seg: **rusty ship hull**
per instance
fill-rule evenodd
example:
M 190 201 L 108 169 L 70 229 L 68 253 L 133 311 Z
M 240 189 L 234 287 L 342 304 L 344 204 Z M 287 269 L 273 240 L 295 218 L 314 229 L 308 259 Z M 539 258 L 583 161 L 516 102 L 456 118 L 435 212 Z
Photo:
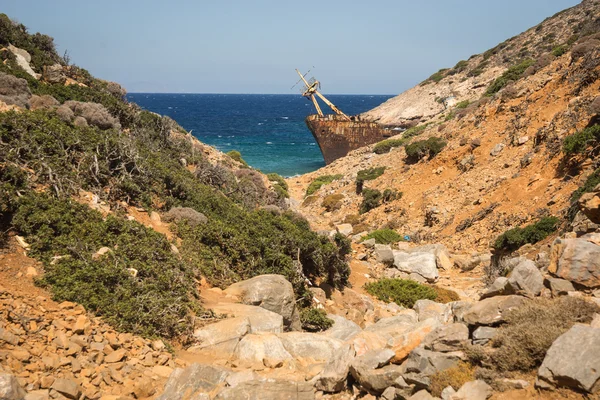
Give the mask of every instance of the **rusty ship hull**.
M 320 148 L 327 165 L 339 158 L 343 157 L 351 151 L 380 141 L 392 136 L 397 133 L 390 130 L 374 122 L 366 121 L 362 121 L 355 117 L 348 120 L 339 115 L 327 115 L 321 116 L 314 114 L 307 117 L 305 121 L 307 126 L 313 135 Z

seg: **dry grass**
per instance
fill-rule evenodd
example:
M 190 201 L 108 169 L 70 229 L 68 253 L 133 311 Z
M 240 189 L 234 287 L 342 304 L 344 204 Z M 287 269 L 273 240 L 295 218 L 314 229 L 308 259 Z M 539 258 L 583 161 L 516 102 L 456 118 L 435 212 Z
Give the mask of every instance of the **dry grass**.
M 342 194 L 333 194 L 325 197 L 322 202 L 321 205 L 323 207 L 329 212 L 335 211 L 340 209 L 342 206 L 342 201 L 344 197 Z
M 475 379 L 475 368 L 468 363 L 460 361 L 456 366 L 437 372 L 431 376 L 431 394 L 435 397 L 441 397 L 441 393 L 446 387 L 450 386 L 457 390 L 464 384 Z
M 435 301 L 439 303 L 445 303 L 443 304 L 449 303 L 455 301 L 459 301 L 460 297 L 455 291 L 432 285 L 431 287 L 434 289 L 437 295 Z

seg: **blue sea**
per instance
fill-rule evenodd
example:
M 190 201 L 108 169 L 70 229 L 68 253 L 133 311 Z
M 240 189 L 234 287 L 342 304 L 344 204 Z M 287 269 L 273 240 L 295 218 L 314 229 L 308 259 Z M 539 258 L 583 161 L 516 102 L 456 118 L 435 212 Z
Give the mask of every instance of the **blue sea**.
M 325 165 L 320 149 L 304 122 L 305 117 L 315 112 L 313 103 L 299 95 L 225 94 L 166 94 L 132 93 L 127 95 L 128 99 L 138 104 L 143 108 L 172 118 L 201 141 L 211 145 L 224 152 L 236 149 L 250 165 L 266 173 L 275 172 L 287 177 L 313 171 Z M 352 115 L 368 111 L 393 96 L 387 95 L 330 95 L 326 97 L 347 114 Z M 325 104 L 321 103 L 324 112 L 331 112 Z

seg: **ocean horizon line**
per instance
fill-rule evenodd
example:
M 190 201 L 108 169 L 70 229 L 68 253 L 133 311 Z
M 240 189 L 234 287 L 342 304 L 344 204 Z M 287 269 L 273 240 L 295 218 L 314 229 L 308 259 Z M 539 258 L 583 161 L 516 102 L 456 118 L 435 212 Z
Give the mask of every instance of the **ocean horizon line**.
M 258 95 L 281 96 L 302 96 L 294 93 L 285 94 L 287 93 L 228 93 L 206 92 L 128 92 L 127 94 L 153 94 L 176 95 L 237 95 Z M 375 94 L 371 93 L 365 94 L 356 94 L 334 93 L 327 93 L 328 96 L 393 96 L 397 96 L 397 94 Z

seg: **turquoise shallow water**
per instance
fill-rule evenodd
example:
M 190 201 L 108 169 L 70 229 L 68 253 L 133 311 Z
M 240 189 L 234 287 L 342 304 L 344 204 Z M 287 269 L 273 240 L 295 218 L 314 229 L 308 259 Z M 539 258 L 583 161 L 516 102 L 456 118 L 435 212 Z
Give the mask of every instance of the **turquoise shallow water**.
M 168 94 L 134 93 L 128 94 L 128 98 L 148 110 L 171 117 L 200 140 L 225 152 L 235 149 L 241 152 L 244 159 L 252 166 L 266 173 L 276 172 L 284 176 L 291 176 L 313 171 L 325 165 L 319 148 L 304 122 L 306 116 L 315 112 L 311 102 L 299 95 L 225 94 Z M 328 95 L 329 99 L 347 114 L 356 114 L 372 109 L 393 96 L 387 95 Z

